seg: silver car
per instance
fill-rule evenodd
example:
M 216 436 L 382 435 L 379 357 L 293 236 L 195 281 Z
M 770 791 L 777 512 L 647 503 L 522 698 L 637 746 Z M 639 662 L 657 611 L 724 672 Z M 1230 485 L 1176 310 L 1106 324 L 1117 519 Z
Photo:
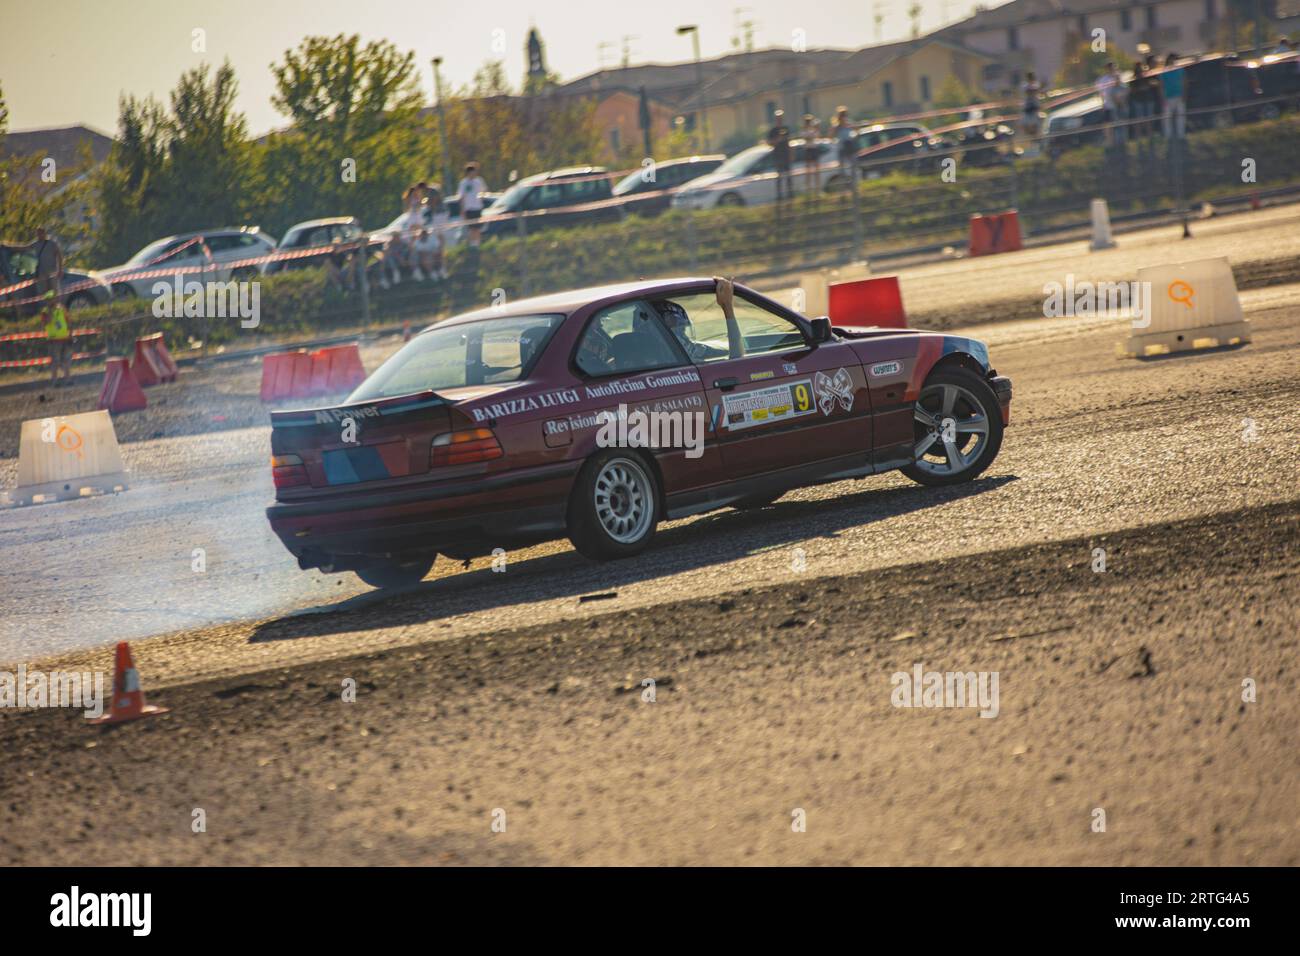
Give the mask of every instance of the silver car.
M 155 283 L 173 281 L 176 276 L 203 282 L 253 279 L 259 274 L 262 264 L 258 260 L 276 250 L 276 241 L 255 226 L 207 230 L 173 236 L 155 241 L 142 249 L 123 265 L 99 271 L 100 276 L 111 285 L 115 298 L 152 297 Z

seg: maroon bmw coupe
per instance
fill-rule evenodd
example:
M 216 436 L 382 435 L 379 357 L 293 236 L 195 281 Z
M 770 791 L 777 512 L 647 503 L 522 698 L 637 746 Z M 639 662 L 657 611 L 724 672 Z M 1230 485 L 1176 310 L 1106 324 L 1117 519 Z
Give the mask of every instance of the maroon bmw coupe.
M 723 507 L 763 507 L 794 487 L 861 477 L 897 469 L 924 485 L 944 485 L 971 480 L 985 470 L 997 454 L 1009 416 L 1011 382 L 993 372 L 984 343 L 948 334 L 871 327 L 870 315 L 833 328 L 828 318 L 808 319 L 726 278 L 685 278 L 593 288 L 532 298 L 451 318 L 422 331 L 381 366 L 339 407 L 272 412 L 272 464 L 277 501 L 266 512 L 274 530 L 304 569 L 351 570 L 375 587 L 402 586 L 424 578 L 438 553 L 460 559 L 567 535 L 580 553 L 600 560 L 634 555 L 649 545 L 658 523 Z

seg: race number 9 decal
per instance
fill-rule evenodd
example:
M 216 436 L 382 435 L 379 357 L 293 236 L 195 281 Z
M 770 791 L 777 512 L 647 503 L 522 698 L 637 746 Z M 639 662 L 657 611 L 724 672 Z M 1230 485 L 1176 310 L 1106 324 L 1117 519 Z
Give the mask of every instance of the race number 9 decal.
M 811 406 L 811 397 L 808 386 L 803 383 L 799 383 L 793 388 L 794 401 L 797 411 L 806 412 L 810 410 Z

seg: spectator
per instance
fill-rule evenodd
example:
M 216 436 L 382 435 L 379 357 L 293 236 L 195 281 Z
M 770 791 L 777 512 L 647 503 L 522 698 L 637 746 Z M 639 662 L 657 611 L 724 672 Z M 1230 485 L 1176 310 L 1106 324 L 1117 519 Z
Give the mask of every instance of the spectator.
M 45 227 L 38 227 L 36 240 L 25 248 L 36 258 L 36 267 L 34 279 L 34 292 L 38 296 L 48 292 L 59 293 L 65 269 L 64 257 L 59 243 L 48 235 Z
M 361 266 L 365 251 L 352 248 L 336 235 L 331 242 L 330 251 L 325 260 L 327 285 L 345 292 L 354 291 L 360 278 Z
M 464 169 L 464 175 L 458 186 L 458 197 L 462 219 L 469 225 L 469 245 L 477 247 L 480 241 L 481 227 L 479 223 L 483 207 L 482 195 L 487 189 L 487 185 L 479 174 L 476 162 L 469 162 Z
M 1124 140 L 1122 128 L 1118 124 L 1123 114 L 1122 105 L 1124 98 L 1124 84 L 1114 61 L 1108 61 L 1104 71 L 1096 82 L 1096 88 L 1103 100 L 1103 111 L 1108 130 L 1108 141 L 1111 146 L 1121 144 Z
M 51 290 L 44 293 L 40 316 L 44 321 L 44 329 L 49 347 L 51 364 L 51 386 L 55 386 L 61 370 L 65 384 L 70 384 L 71 344 L 70 332 L 64 308 L 56 293 Z
M 1033 71 L 1028 71 L 1023 86 L 1023 111 L 1021 128 L 1024 135 L 1031 140 L 1038 136 L 1040 125 L 1040 102 L 1042 87 Z
M 1172 52 L 1167 55 L 1161 81 L 1164 104 L 1163 123 L 1163 133 L 1167 140 L 1182 140 L 1185 136 L 1185 90 L 1186 82 L 1184 69 L 1177 65 L 1178 56 Z
M 442 209 L 440 190 L 426 186 L 426 204 L 421 214 L 419 231 L 415 240 L 414 249 L 416 257 L 415 274 L 418 281 L 424 278 L 445 278 L 446 274 L 443 266 L 444 236 L 449 216 Z
M 1134 66 L 1132 80 L 1129 87 L 1129 114 L 1132 119 L 1137 121 L 1133 128 L 1134 136 L 1145 137 L 1151 133 L 1150 123 L 1144 121 L 1156 115 L 1160 101 L 1159 83 L 1156 78 L 1148 73 L 1142 62 L 1138 61 Z
M 819 162 L 817 141 L 821 136 L 820 125 L 814 114 L 804 114 L 801 134 L 804 141 L 803 152 L 803 158 L 807 173 L 806 178 L 807 185 L 805 191 L 810 192 L 815 188 L 816 178 L 816 170 Z
M 777 175 L 777 201 L 792 196 L 791 167 L 790 132 L 784 121 L 784 111 L 778 108 L 773 115 L 773 126 L 767 134 L 766 142 L 772 149 L 773 162 Z
M 1279 38 L 1277 47 L 1274 52 L 1275 54 L 1284 55 L 1293 52 L 1294 49 L 1287 36 L 1284 35 Z
M 855 149 L 855 138 L 853 129 L 849 119 L 847 107 L 841 105 L 837 110 L 832 122 L 833 135 L 836 142 L 839 161 L 842 167 L 848 170 L 850 176 L 856 178 Z

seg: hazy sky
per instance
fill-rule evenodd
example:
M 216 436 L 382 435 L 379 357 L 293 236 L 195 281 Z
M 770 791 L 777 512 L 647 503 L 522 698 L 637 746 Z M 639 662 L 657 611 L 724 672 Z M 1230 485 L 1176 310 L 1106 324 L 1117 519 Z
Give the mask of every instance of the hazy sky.
M 699 23 L 703 57 L 729 53 L 738 20 L 754 20 L 754 47 L 789 45 L 794 29 L 805 30 L 808 47 L 859 47 L 877 41 L 872 15 L 877 5 L 884 15 L 883 40 L 906 37 L 908 0 L 659 0 L 652 2 L 600 2 L 563 0 L 291 0 L 0 0 L 0 76 L 13 130 L 84 123 L 114 134 L 120 94 L 153 95 L 164 101 L 182 72 L 200 63 L 232 61 L 241 87 L 239 105 L 255 135 L 284 123 L 269 103 L 272 86 L 269 65 L 308 34 L 359 33 L 363 39 L 387 39 L 416 54 L 422 82 L 432 100 L 432 56 L 442 55 L 444 84 L 455 87 L 468 83 L 477 67 L 489 59 L 504 59 L 512 83 L 518 84 L 524 69 L 524 43 L 530 25 L 540 29 L 549 68 L 568 80 L 621 60 L 624 35 L 630 35 L 631 62 L 670 62 L 691 57 L 690 38 L 675 35 L 677 24 Z M 924 31 L 970 14 L 975 0 L 922 0 Z M 206 30 L 206 53 L 192 51 L 194 29 Z

